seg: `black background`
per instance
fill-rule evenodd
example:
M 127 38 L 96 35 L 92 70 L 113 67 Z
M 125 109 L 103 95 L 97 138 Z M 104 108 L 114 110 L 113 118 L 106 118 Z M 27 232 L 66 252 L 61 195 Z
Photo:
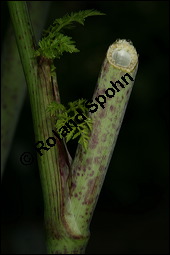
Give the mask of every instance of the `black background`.
M 96 9 L 108 15 L 87 18 L 84 27 L 77 24 L 77 28 L 67 33 L 75 40 L 80 53 L 70 54 L 64 54 L 61 60 L 56 61 L 58 81 L 63 104 L 83 97 L 88 99 L 92 96 L 99 72 L 108 47 L 112 43 L 118 38 L 131 40 L 136 48 L 139 55 L 139 67 L 134 86 L 112 158 L 91 224 L 91 237 L 87 249 L 87 253 L 126 254 L 165 254 L 169 252 L 168 247 L 169 234 L 168 229 L 169 222 L 168 191 L 169 187 L 168 182 L 169 173 L 168 156 L 169 107 L 168 54 L 169 29 L 168 22 L 168 2 L 162 1 L 58 1 L 52 2 L 45 28 L 49 26 L 53 20 L 73 11 L 88 9 Z M 45 253 L 43 219 L 43 201 L 38 169 L 36 161 L 30 166 L 23 166 L 19 160 L 21 154 L 25 151 L 29 151 L 33 153 L 34 137 L 29 99 L 27 94 L 6 166 L 2 183 L 2 253 L 31 254 Z M 6 3 L 2 4 L 3 25 L 1 35 L 5 36 L 5 30 L 9 22 L 9 15 Z M 76 147 L 71 141 L 68 145 L 72 155 L 74 155 Z

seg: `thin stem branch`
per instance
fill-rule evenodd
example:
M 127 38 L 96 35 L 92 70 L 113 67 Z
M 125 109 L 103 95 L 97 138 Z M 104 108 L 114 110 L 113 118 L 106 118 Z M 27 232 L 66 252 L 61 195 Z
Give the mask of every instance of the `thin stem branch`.
M 25 79 L 22 68 L 21 62 L 18 51 L 14 34 L 11 22 L 4 39 L 1 60 L 1 89 L 2 93 L 1 108 L 2 119 L 1 126 L 1 152 L 2 150 L 1 159 L 1 176 L 2 176 L 10 149 L 12 141 L 22 106 L 24 102 L 26 92 L 26 88 Z M 29 6 L 31 18 L 35 32 L 36 38 L 39 39 L 42 30 L 47 16 L 50 4 L 50 1 L 42 2 L 37 1 L 33 2 L 29 2 Z

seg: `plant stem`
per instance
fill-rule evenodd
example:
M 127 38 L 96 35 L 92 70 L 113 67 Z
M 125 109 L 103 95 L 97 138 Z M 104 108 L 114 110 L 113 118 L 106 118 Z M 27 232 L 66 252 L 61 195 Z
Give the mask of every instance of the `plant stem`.
M 70 206 L 70 202 L 67 178 L 68 176 L 69 168 L 66 162 L 66 157 L 63 153 L 63 144 L 57 142 L 57 150 L 56 146 L 51 148 L 42 156 L 38 156 L 38 161 L 44 198 L 45 222 L 47 233 L 47 247 L 48 253 L 71 254 L 83 252 L 87 242 L 87 236 L 80 233 Z M 51 63 L 46 59 L 42 58 L 38 59 L 34 58 L 35 43 L 27 9 L 26 3 L 17 1 L 8 2 L 12 23 L 13 22 L 18 47 L 27 83 L 29 93 L 32 112 L 35 136 L 36 141 L 44 141 L 52 136 L 52 130 L 54 129 L 54 125 L 53 121 L 46 110 L 49 104 L 57 99 L 60 100 L 56 78 L 52 80 L 50 66 Z M 66 214 L 69 219 L 69 223 L 65 219 Z M 56 89 L 54 94 L 54 86 Z
M 124 40 L 119 40 L 109 47 L 106 58 L 103 64 L 96 88 L 93 97 L 93 102 L 96 103 L 95 98 L 100 96 L 100 101 L 105 101 L 104 105 L 104 110 L 99 104 L 96 112 L 90 114 L 93 122 L 93 127 L 87 151 L 86 151 L 80 146 L 78 146 L 75 158 L 72 165 L 72 182 L 71 201 L 76 220 L 81 231 L 87 230 L 87 224 L 91 224 L 90 223 L 99 195 L 111 158 L 122 122 L 128 101 L 130 96 L 137 70 L 138 64 L 138 57 L 136 51 L 132 45 Z M 131 62 L 127 67 L 122 66 L 115 63 L 112 56 L 113 52 L 122 49 L 126 51 L 130 54 Z M 126 80 L 130 83 L 123 88 L 119 86 L 120 91 L 115 93 L 113 98 L 113 88 L 110 81 L 114 82 L 119 81 L 126 83 L 121 80 L 127 73 L 130 74 L 133 79 L 133 81 L 126 77 Z M 109 88 L 111 88 L 109 94 L 111 95 L 110 98 L 106 96 L 105 91 Z M 103 94 L 106 99 L 101 98 Z M 124 53 L 125 57 L 129 56 Z
M 12 28 L 12 24 L 10 24 L 4 39 L 1 60 L 1 71 L 2 75 L 1 79 L 2 99 L 1 112 L 2 116 L 1 133 L 1 152 L 2 150 L 1 159 L 1 177 L 3 173 L 8 155 L 19 117 L 22 106 L 24 102 L 26 91 L 26 86 L 21 63 L 17 47 L 16 42 Z M 50 4 L 50 0 L 43 3 L 38 1 L 34 2 L 33 1 L 28 3 L 31 10 L 31 15 L 32 21 L 37 39 L 40 39 L 40 34 L 43 28 L 46 19 Z

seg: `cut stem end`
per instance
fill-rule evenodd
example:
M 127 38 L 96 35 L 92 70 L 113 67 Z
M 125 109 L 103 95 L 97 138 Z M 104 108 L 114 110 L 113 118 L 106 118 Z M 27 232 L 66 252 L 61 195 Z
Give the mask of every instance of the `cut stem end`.
M 129 72 L 133 71 L 133 70 L 136 66 L 138 62 L 138 56 L 136 50 L 133 45 L 132 42 L 124 40 L 119 39 L 110 46 L 107 53 L 107 58 L 110 64 L 115 67 L 119 69 L 122 69 L 122 71 Z

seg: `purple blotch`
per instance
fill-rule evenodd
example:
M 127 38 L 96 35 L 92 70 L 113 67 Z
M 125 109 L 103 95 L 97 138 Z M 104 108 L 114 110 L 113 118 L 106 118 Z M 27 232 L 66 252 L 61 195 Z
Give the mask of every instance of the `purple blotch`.
M 110 107 L 110 108 L 111 113 L 114 109 L 114 106 L 112 104 Z

